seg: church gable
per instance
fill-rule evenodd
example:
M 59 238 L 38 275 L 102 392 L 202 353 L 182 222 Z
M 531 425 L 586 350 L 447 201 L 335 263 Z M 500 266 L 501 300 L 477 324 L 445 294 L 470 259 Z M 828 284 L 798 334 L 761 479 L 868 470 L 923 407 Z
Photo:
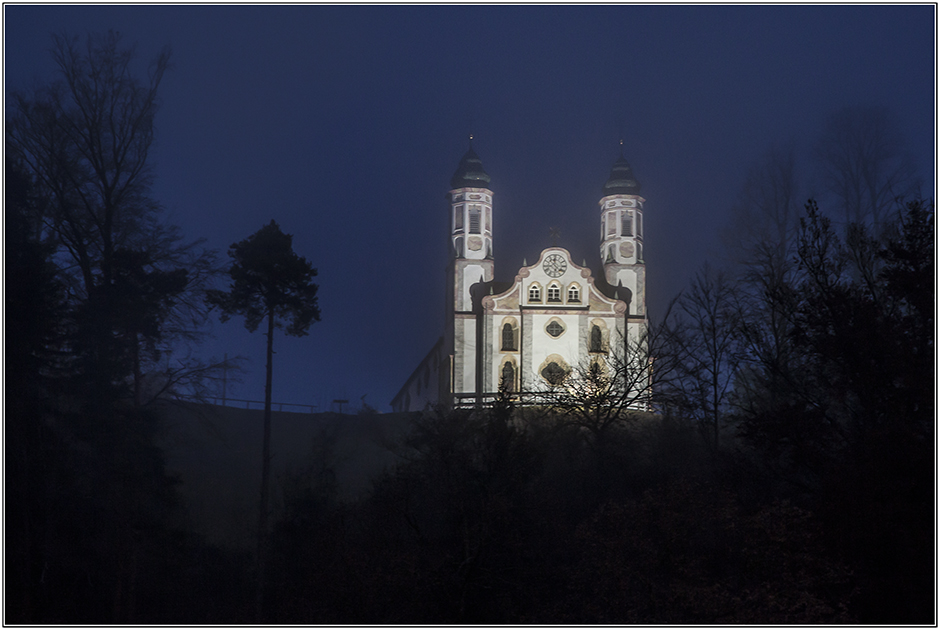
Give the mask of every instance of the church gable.
M 502 293 L 483 297 L 483 310 L 498 313 L 516 311 L 520 308 L 555 310 L 560 308 L 573 309 L 586 309 L 597 314 L 623 314 L 626 305 L 620 300 L 608 298 L 597 289 L 590 269 L 574 263 L 569 252 L 560 246 L 544 249 L 537 263 L 523 267 L 519 270 L 511 287 Z

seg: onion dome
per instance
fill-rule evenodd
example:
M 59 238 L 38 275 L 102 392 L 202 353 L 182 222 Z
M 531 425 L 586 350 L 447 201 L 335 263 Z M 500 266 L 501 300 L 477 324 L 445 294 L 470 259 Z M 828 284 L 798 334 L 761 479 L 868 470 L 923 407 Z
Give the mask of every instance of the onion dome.
M 619 194 L 639 195 L 640 185 L 633 175 L 631 167 L 621 153 L 611 170 L 610 175 L 602 190 L 604 196 Z
M 481 160 L 474 151 L 471 146 L 466 154 L 462 158 L 456 171 L 452 177 L 450 183 L 452 189 L 469 187 L 484 188 L 488 188 L 490 180 L 490 176 L 485 172 Z

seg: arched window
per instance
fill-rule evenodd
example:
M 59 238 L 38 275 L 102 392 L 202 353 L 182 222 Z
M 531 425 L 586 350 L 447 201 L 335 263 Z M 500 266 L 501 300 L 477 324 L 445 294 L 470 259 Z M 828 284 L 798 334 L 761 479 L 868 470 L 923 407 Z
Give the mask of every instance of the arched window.
M 553 284 L 548 287 L 547 294 L 547 302 L 552 303 L 561 303 L 561 293 L 560 288 L 557 284 Z
M 621 235 L 629 237 L 633 236 L 633 217 L 631 211 L 625 211 L 622 215 L 622 228 Z
M 511 362 L 507 361 L 502 368 L 500 387 L 506 391 L 514 391 L 515 387 L 515 370 Z
M 464 241 L 463 237 L 458 237 L 455 241 L 455 255 L 459 258 L 463 258 L 463 241 Z
M 515 337 L 513 327 L 511 323 L 508 322 L 503 325 L 502 332 L 502 351 L 515 351 Z
M 568 288 L 568 292 L 567 301 L 570 303 L 580 303 L 580 291 L 578 285 L 573 285 Z
M 591 329 L 590 340 L 590 352 L 603 352 L 603 337 L 601 329 L 598 325 L 594 324 Z
M 637 260 L 638 262 L 642 262 L 644 261 L 643 252 L 643 246 L 641 242 L 637 242 Z
M 532 284 L 529 289 L 529 302 L 541 302 L 541 294 L 540 287 L 536 284 Z

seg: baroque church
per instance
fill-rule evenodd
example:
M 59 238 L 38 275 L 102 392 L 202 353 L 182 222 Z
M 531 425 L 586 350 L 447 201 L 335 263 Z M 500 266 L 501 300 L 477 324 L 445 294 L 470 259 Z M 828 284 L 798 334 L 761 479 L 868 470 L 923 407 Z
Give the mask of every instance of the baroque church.
M 446 272 L 446 312 L 444 333 L 403 385 L 391 403 L 393 411 L 420 411 L 430 406 L 469 407 L 491 403 L 501 388 L 510 392 L 521 402 L 537 403 L 546 392 L 562 386 L 571 375 L 592 365 L 608 372 L 616 362 L 643 344 L 647 327 L 643 246 L 643 214 L 645 200 L 630 166 L 621 153 L 602 188 L 598 213 L 600 228 L 599 254 L 604 273 L 596 278 L 587 266 L 576 264 L 566 249 L 555 246 L 544 249 L 535 263 L 518 269 L 511 281 L 495 281 L 493 250 L 495 208 L 490 178 L 471 145 L 451 179 L 448 194 L 452 251 Z

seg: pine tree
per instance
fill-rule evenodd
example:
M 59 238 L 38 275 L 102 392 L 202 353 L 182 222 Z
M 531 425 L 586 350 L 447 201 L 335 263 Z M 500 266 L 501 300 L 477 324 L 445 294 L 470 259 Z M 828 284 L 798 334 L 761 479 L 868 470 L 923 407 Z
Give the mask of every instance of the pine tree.
M 299 337 L 307 335 L 310 324 L 321 319 L 317 299 L 318 285 L 311 281 L 318 273 L 306 259 L 293 252 L 292 236 L 283 233 L 276 222 L 272 221 L 246 239 L 231 246 L 229 254 L 233 260 L 229 273 L 231 283 L 228 292 L 214 290 L 209 292 L 209 302 L 220 309 L 223 323 L 235 315 L 244 316 L 247 330 L 253 333 L 264 320 L 267 325 L 267 347 L 261 494 L 260 501 L 257 556 L 258 570 L 257 613 L 260 621 L 263 606 L 266 550 L 265 541 L 267 526 L 270 465 L 270 446 L 273 356 L 273 337 L 275 328 L 283 328 L 288 335 Z

